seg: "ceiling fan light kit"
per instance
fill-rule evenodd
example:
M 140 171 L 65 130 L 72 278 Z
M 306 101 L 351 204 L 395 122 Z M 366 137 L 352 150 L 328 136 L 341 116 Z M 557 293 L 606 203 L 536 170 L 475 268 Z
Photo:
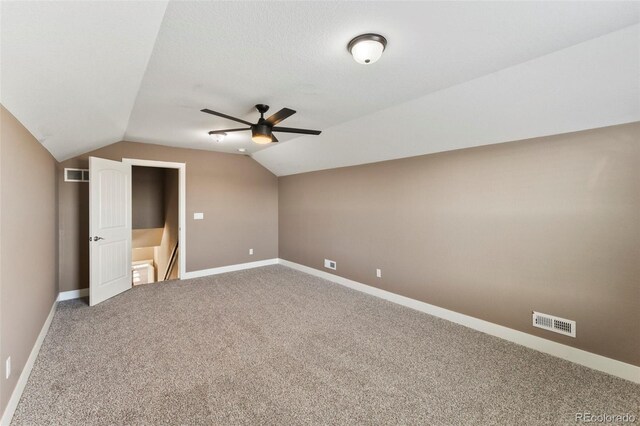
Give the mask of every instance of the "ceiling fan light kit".
M 244 124 L 250 127 L 219 130 L 213 130 L 207 133 L 215 139 L 220 137 L 224 138 L 228 132 L 251 130 L 252 134 L 252 139 L 255 143 L 262 144 L 266 144 L 279 141 L 272 132 L 294 133 L 298 134 L 319 135 L 322 131 L 315 130 L 281 127 L 277 127 L 276 125 L 287 118 L 296 113 L 296 111 L 288 108 L 284 108 L 266 119 L 264 117 L 264 113 L 268 112 L 269 106 L 264 104 L 258 104 L 255 106 L 260 115 L 260 119 L 254 124 L 242 119 L 234 117 L 208 109 L 203 109 L 200 111 Z
M 273 136 L 270 129 L 267 125 L 261 124 L 263 125 L 259 124 L 252 127 L 252 139 L 255 143 L 262 144 L 267 144 L 273 142 Z
M 214 142 L 218 143 L 222 142 L 225 138 L 227 134 L 225 132 L 215 133 L 209 132 L 209 134 Z
M 354 38 L 348 43 L 347 48 L 352 55 L 355 61 L 361 64 L 368 65 L 372 64 L 379 60 L 387 44 L 386 38 L 378 34 L 369 33 L 360 35 Z

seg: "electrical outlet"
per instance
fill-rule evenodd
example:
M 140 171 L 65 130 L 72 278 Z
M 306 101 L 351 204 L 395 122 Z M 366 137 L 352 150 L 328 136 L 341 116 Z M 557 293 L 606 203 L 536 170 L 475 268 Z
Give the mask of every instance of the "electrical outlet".
M 254 253 L 252 248 L 250 249 L 249 250 L 249 255 L 253 255 Z
M 337 269 L 337 265 L 336 262 L 331 260 L 325 259 L 324 262 L 324 267 L 330 269 L 335 270 Z
M 194 220 L 203 220 L 204 218 L 204 213 L 200 212 L 196 212 L 195 214 L 194 212 Z
M 379 278 L 383 277 L 382 276 L 381 269 L 376 269 L 376 276 Z
M 11 374 L 11 357 L 9 357 L 6 359 L 5 372 L 5 377 L 7 380 L 10 376 Z

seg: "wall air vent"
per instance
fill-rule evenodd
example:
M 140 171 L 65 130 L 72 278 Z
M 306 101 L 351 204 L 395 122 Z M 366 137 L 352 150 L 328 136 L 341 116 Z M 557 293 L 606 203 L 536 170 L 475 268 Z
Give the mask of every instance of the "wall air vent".
M 576 322 L 574 321 L 561 318 L 550 315 L 533 311 L 533 326 L 576 338 Z
M 89 182 L 89 169 L 84 169 L 64 168 L 64 174 L 65 182 Z
M 324 267 L 329 269 L 336 270 L 337 268 L 336 262 L 328 259 L 325 259 L 324 262 Z

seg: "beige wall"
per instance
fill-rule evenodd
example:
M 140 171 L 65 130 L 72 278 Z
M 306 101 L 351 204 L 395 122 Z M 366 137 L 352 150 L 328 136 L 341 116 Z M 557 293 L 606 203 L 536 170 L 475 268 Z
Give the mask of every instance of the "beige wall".
M 640 365 L 640 122 L 600 129 L 359 166 L 288 176 L 279 179 L 279 257 L 322 270 L 324 258 L 337 261 L 338 275 L 419 300 L 636 365 Z M 531 327 L 531 312 L 535 310 L 578 321 L 576 339 Z M 382 278 L 375 278 L 375 268 L 382 268 Z
M 164 227 L 158 228 L 134 229 L 132 231 L 132 247 L 134 250 L 142 248 L 146 248 L 158 246 L 161 243 L 164 230 Z
M 131 158 L 186 163 L 186 270 L 193 271 L 277 257 L 278 243 L 278 227 L 277 177 L 247 156 L 168 147 L 156 145 L 126 142 L 120 142 L 61 163 L 58 173 L 60 230 L 60 292 L 88 287 L 88 187 L 86 183 L 65 183 L 62 178 L 62 167 L 87 167 L 89 155 L 116 160 Z M 204 212 L 204 220 L 193 220 L 193 212 Z M 248 254 L 250 248 L 254 248 L 254 256 Z
M 139 248 L 133 248 L 132 251 L 132 260 L 133 262 L 138 261 L 149 260 L 153 260 L 154 258 L 154 247 L 143 247 Z
M 152 167 L 143 167 L 133 166 L 131 183 L 132 187 L 132 229 L 139 229 L 160 228 L 164 227 L 164 169 Z
M 56 204 L 56 161 L 40 144 L 4 107 L 0 106 L 0 202 L 2 207 L 0 251 L 2 255 L 0 262 L 0 357 L 1 361 L 0 390 L 0 413 L 4 412 L 8 401 L 37 338 L 57 296 L 57 227 Z M 12 371 L 9 380 L 5 379 L 4 370 L 5 361 L 11 355 Z

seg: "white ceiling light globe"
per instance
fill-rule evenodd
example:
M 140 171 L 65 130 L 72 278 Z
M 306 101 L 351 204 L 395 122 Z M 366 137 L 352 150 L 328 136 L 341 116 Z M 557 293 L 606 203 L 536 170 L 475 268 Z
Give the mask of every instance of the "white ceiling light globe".
M 375 34 L 364 34 L 353 39 L 348 45 L 348 49 L 356 62 L 367 65 L 375 63 L 381 57 L 386 45 L 386 39 L 382 36 Z
M 353 47 L 351 52 L 353 56 L 355 61 L 361 64 L 370 64 L 374 63 L 381 57 L 383 50 L 383 45 L 376 41 L 370 41 L 366 40 L 358 43 Z

